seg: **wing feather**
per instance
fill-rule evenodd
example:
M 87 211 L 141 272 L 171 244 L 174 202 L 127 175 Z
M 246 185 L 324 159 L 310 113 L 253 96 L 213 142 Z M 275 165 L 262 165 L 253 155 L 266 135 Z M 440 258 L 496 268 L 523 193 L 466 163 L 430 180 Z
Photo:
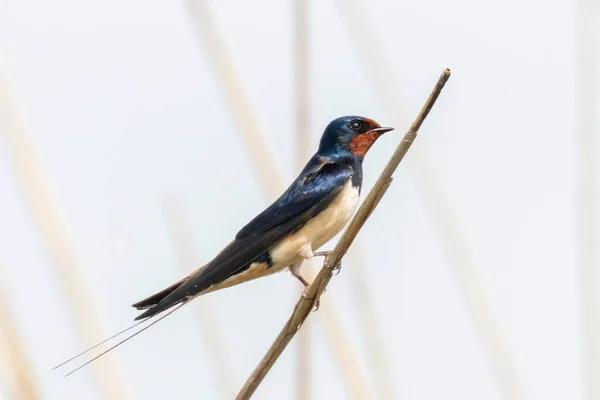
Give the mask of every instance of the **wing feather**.
M 313 206 L 321 204 L 325 207 L 330 204 L 322 201 L 333 191 L 337 194 L 342 187 L 352 176 L 352 168 L 346 164 L 319 162 L 309 166 L 275 202 L 252 220 L 237 233 L 236 239 L 262 234 L 275 227 L 285 223 L 289 220 L 296 219 Z M 310 218 L 298 218 L 305 223 Z

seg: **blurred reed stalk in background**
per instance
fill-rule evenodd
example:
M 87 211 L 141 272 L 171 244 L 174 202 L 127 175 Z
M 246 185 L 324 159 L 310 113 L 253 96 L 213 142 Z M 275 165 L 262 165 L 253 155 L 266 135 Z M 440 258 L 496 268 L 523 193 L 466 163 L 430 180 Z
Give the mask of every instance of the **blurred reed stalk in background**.
M 408 168 L 414 175 L 424 206 L 429 213 L 466 304 L 469 313 L 484 347 L 484 351 L 499 388 L 504 398 L 513 400 L 526 399 L 521 379 L 518 374 L 505 337 L 496 319 L 479 276 L 474 258 L 460 229 L 458 221 L 448 201 L 444 190 L 438 180 L 434 169 L 426 154 L 426 146 L 420 146 L 412 161 L 413 168 Z M 396 87 L 394 74 L 385 60 L 384 53 L 368 20 L 364 18 L 365 12 L 358 0 L 336 0 L 337 9 L 355 48 L 358 60 L 365 71 L 385 112 L 394 119 L 394 123 L 406 121 L 405 106 Z
M 197 31 L 205 55 L 218 84 L 223 93 L 225 104 L 230 110 L 238 131 L 243 141 L 246 152 L 251 159 L 257 171 L 257 176 L 266 192 L 268 200 L 273 200 L 279 197 L 281 193 L 277 183 L 283 181 L 283 177 L 275 162 L 274 158 L 266 142 L 259 120 L 236 72 L 230 56 L 218 30 L 211 11 L 204 0 L 188 0 L 189 8 L 194 26 Z
M 11 311 L 8 297 L 0 285 L 0 376 L 6 380 L 5 384 L 15 396 L 16 399 L 27 400 L 37 400 L 42 398 L 38 387 L 38 382 L 26 351 L 27 346 L 23 341 L 22 337 L 18 328 L 15 316 Z
M 55 270 L 61 290 L 69 307 L 79 334 L 86 346 L 91 346 L 106 337 L 100 326 L 94 306 L 79 269 L 74 250 L 70 242 L 70 235 L 58 204 L 45 176 L 42 163 L 36 151 L 33 139 L 29 135 L 27 125 L 17 106 L 4 71 L 0 69 L 0 130 L 4 139 L 26 203 L 50 258 L 50 264 Z M 94 363 L 93 368 L 105 398 L 118 400 L 128 398 L 124 381 L 121 375 L 119 365 L 111 353 L 102 363 Z
M 216 313 L 212 310 L 206 302 L 198 301 L 196 306 L 198 310 L 196 318 L 203 337 L 203 347 L 207 354 L 213 376 L 222 399 L 230 399 L 235 392 L 233 387 L 234 377 L 234 363 L 227 347 L 223 341 L 223 330 Z M 180 267 L 180 271 L 187 275 L 201 265 L 193 241 L 193 236 L 184 211 L 179 202 L 172 198 L 168 198 L 164 201 L 163 211 L 167 224 L 169 233 Z
M 592 400 L 600 399 L 600 269 L 598 253 L 600 247 L 597 230 L 598 176 L 598 118 L 600 107 L 597 97 L 600 65 L 598 58 L 600 28 L 600 0 L 578 0 L 576 13 L 575 28 L 575 129 L 577 148 L 578 171 L 577 182 L 577 228 L 580 271 L 580 314 L 582 341 L 583 383 L 584 398 Z
M 295 115 L 294 123 L 296 131 L 296 138 L 295 145 L 297 153 L 296 158 L 297 169 L 301 170 L 311 155 L 310 150 L 311 146 L 310 139 L 310 113 L 309 98 L 310 94 L 309 45 L 309 0 L 293 0 L 294 5 L 293 22 L 294 57 L 293 68 L 295 96 L 294 95 Z M 297 370 L 296 374 L 297 380 L 297 400 L 309 400 L 311 396 L 311 363 L 312 357 L 311 330 L 308 326 L 299 334 L 297 350 Z M 308 260 L 303 263 L 303 271 L 311 272 L 314 266 L 313 260 Z M 301 293 L 305 288 L 299 287 Z

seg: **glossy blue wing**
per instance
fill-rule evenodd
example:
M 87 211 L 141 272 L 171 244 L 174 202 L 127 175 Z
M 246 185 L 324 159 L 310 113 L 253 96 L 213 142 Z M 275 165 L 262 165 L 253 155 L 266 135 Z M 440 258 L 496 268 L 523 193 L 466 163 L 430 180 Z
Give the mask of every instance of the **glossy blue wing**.
M 352 169 L 348 164 L 326 163 L 316 163 L 305 170 L 292 184 L 282 196 L 240 230 L 236 235 L 236 239 L 241 239 L 245 237 L 260 235 L 280 225 L 285 224 L 292 219 L 296 220 L 297 230 L 311 218 L 327 207 L 337 196 L 343 187 L 352 176 Z

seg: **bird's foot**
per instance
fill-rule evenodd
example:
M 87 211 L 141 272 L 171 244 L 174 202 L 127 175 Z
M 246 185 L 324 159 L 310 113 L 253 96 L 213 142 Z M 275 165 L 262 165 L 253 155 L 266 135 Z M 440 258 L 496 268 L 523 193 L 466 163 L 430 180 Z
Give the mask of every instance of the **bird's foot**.
M 334 267 L 330 266 L 328 259 L 332 252 L 333 251 L 320 251 L 314 253 L 314 256 L 323 256 L 325 257 L 324 266 L 327 268 L 332 270 L 333 275 L 338 275 L 341 270 L 341 262 L 340 262 Z

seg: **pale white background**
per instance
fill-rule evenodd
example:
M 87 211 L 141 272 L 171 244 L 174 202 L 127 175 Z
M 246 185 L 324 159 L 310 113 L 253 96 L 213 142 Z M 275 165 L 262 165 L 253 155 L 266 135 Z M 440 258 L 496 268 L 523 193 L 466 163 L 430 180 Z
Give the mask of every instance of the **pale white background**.
M 580 399 L 582 380 L 575 214 L 576 206 L 573 85 L 574 69 L 574 3 L 535 0 L 494 2 L 459 0 L 451 2 L 370 0 L 364 19 L 374 26 L 404 101 L 406 120 L 396 120 L 382 111 L 332 1 L 311 2 L 311 134 L 314 148 L 325 125 L 336 116 L 361 114 L 398 128 L 380 140 L 365 160 L 365 192 L 370 188 L 443 68 L 450 67 L 454 74 L 385 198 L 358 238 L 367 255 L 366 275 L 375 299 L 398 396 L 403 399 L 497 399 L 501 396 L 411 170 L 418 151 L 428 153 L 473 254 L 485 289 L 530 399 Z M 165 195 L 175 196 L 185 209 L 202 262 L 211 258 L 268 202 L 207 62 L 185 2 L 108 0 L 101 2 L 3 0 L 0 4 L 0 61 L 8 74 L 68 226 L 86 282 L 107 334 L 124 328 L 136 314 L 129 304 L 177 280 L 181 274 L 162 210 Z M 99 399 L 91 368 L 64 380 L 49 368 L 82 348 L 42 242 L 25 203 L 6 144 L 2 143 L 0 154 L 0 278 L 7 289 L 46 399 Z M 210 2 L 218 24 L 287 182 L 295 177 L 292 38 L 292 2 L 259 0 Z M 133 399 L 212 399 L 218 397 L 195 317 L 196 307 L 186 307 L 116 351 Z M 286 273 L 197 299 L 216 309 L 233 362 L 234 390 L 241 386 L 288 317 L 299 285 Z M 307 324 L 315 334 L 313 395 L 317 399 L 347 397 L 314 317 Z M 256 393 L 260 400 L 293 397 L 296 347 L 292 344 Z M 333 297 L 341 309 L 347 333 L 358 350 L 362 350 L 347 274 L 343 272 L 331 282 L 323 301 Z M 5 387 L 2 398 L 12 398 Z

